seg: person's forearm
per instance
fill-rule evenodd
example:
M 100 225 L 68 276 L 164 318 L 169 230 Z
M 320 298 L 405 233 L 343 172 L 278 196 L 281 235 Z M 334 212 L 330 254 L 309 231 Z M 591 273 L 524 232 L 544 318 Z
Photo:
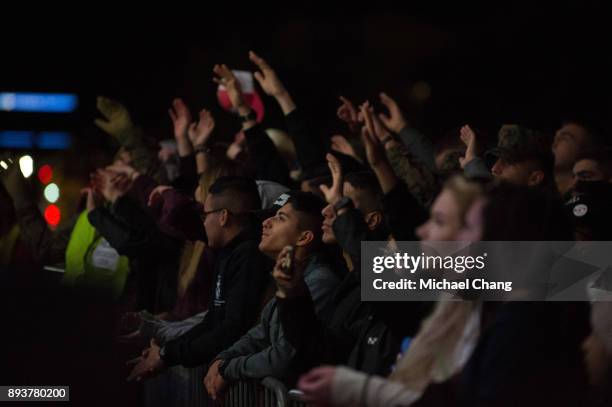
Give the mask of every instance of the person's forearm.
M 206 311 L 182 321 L 168 322 L 159 323 L 154 332 L 150 337 L 154 337 L 159 343 L 164 345 L 168 342 L 177 338 L 191 330 L 196 325 L 200 323 L 204 318 Z
M 383 192 L 385 194 L 392 190 L 398 182 L 398 178 L 393 171 L 392 167 L 386 162 L 384 162 L 372 167 L 373 170 L 377 178 Z
M 431 140 L 415 129 L 407 126 L 398 132 L 398 136 L 411 154 L 423 162 L 431 172 L 436 170 L 434 148 Z
M 255 355 L 261 352 L 269 346 L 269 338 L 264 337 L 267 335 L 259 335 L 259 338 L 250 336 L 252 332 L 258 330 L 263 331 L 263 328 L 257 325 L 244 335 L 232 345 L 228 348 L 220 352 L 214 359 L 219 359 L 226 360 L 228 363 L 232 360 L 241 356 L 250 357 Z M 233 379 L 233 377 L 225 377 L 228 379 Z M 270 327 L 265 327 L 266 331 Z M 267 332 L 263 332 L 262 333 L 267 334 Z
M 295 111 L 296 106 L 291 96 L 288 92 L 286 92 L 282 94 L 275 97 L 275 98 L 281 109 L 284 115 L 286 116 L 292 112 L 294 109 Z
M 421 392 L 416 391 L 409 389 L 398 382 L 394 382 L 378 376 L 369 376 L 364 373 L 360 372 L 344 367 L 338 367 L 335 374 L 333 382 L 331 398 L 333 403 L 337 405 L 351 405 L 355 404 L 371 406 L 407 406 L 412 404 L 419 399 Z
M 136 125 L 132 124 L 115 134 L 113 134 L 121 146 L 127 149 L 131 150 L 139 146 L 144 144 L 144 133 L 142 129 Z
M 160 313 L 155 315 L 156 318 L 160 320 L 166 321 L 170 321 L 174 320 L 174 318 L 171 313 L 167 311 L 164 311 Z
M 204 151 L 198 151 L 196 154 L 196 160 L 197 174 L 200 175 L 207 171 L 209 167 L 208 153 Z
M 246 131 L 252 128 L 257 125 L 257 124 L 256 120 L 247 120 L 242 122 L 242 131 Z M 244 117 L 251 113 L 252 109 L 249 107 L 245 105 L 246 106 L 241 106 L 237 108 L 237 109 L 239 116 Z
M 479 157 L 475 157 L 475 158 L 466 163 L 464 167 L 464 173 L 466 177 L 470 178 L 474 178 L 491 179 L 492 177 L 491 173 L 487 167 L 483 159 Z
M 191 155 L 193 152 L 193 148 L 191 144 L 191 143 L 187 137 L 182 137 L 184 138 L 178 138 L 176 139 L 177 143 L 177 149 L 179 157 L 185 157 Z
M 144 140 L 144 133 L 138 128 L 136 128 L 129 142 L 125 144 L 122 144 L 130 153 L 132 160 L 131 166 L 143 173 L 151 173 L 157 161 L 156 152 L 148 146 Z
M 256 353 L 238 356 L 229 359 L 224 370 L 224 377 L 229 380 L 252 379 L 261 379 L 270 376 L 280 379 L 286 379 L 295 354 L 295 349 L 289 344 L 281 338 L 279 342 Z
M 392 140 L 385 145 L 387 159 L 395 175 L 404 182 L 414 197 L 418 199 L 421 204 L 426 205 L 430 202 L 435 194 L 437 182 L 433 172 L 420 160 L 409 152 L 404 145 L 396 140 Z

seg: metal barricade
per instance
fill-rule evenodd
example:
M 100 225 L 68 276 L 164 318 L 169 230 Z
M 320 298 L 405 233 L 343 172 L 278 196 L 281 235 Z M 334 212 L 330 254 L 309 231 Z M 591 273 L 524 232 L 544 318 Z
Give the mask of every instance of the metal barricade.
M 283 383 L 273 378 L 269 377 L 264 379 L 260 382 L 255 380 L 244 380 L 232 383 L 228 387 L 225 391 L 222 401 L 216 404 L 218 407 L 284 407 L 288 406 L 287 397 L 287 391 Z
M 299 394 L 296 390 L 292 390 L 288 392 L 288 406 L 291 407 L 311 407 L 314 405 L 305 402 L 302 400 Z
M 310 407 L 311 405 L 299 400 L 299 396 L 289 392 L 282 382 L 272 377 L 267 377 L 260 381 L 256 380 L 243 380 L 230 383 L 224 392 L 222 400 L 216 402 L 209 398 L 203 384 L 203 378 L 206 373 L 202 367 L 191 369 L 178 366 L 168 369 L 164 374 L 149 380 L 145 384 L 145 406 L 152 407 L 166 405 L 205 407 Z

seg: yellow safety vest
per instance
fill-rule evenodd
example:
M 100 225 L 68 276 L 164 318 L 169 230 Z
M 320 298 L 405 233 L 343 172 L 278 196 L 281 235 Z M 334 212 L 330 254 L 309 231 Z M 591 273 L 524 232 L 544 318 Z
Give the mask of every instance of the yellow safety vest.
M 66 251 L 65 258 L 66 265 L 62 283 L 68 286 L 92 289 L 114 299 L 119 298 L 123 292 L 129 271 L 129 262 L 127 257 L 119 255 L 88 221 L 87 211 L 83 211 L 79 216 L 72 231 Z

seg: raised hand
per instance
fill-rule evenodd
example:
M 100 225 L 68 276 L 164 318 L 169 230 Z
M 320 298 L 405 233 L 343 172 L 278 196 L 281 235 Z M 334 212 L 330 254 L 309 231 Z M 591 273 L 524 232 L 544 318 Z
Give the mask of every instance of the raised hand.
M 287 92 L 283 84 L 280 80 L 275 72 L 265 60 L 250 50 L 249 55 L 249 59 L 258 67 L 260 71 L 254 73 L 254 76 L 266 94 L 275 97 L 281 96 Z
M 387 108 L 389 113 L 388 115 L 382 114 L 377 115 L 382 122 L 388 129 L 397 134 L 404 128 L 408 125 L 397 103 L 384 92 L 379 94 L 380 100 Z
M 115 137 L 119 137 L 134 130 L 134 126 L 128 111 L 121 103 L 102 96 L 97 96 L 97 108 L 104 117 L 104 119 L 95 119 L 94 124 L 107 133 Z
M 364 146 L 365 147 L 367 160 L 371 167 L 375 167 L 384 162 L 386 162 L 386 157 L 381 140 L 388 136 L 389 134 L 375 117 L 373 111 L 370 107 L 368 102 L 367 102 L 360 106 L 360 113 L 364 119 L 365 125 L 362 129 L 361 135 Z
M 277 258 L 272 274 L 277 286 L 276 296 L 280 298 L 289 298 L 297 296 L 304 292 L 308 289 L 304 281 L 303 275 L 304 271 L 304 263 L 294 262 L 293 273 L 288 274 L 283 271 L 283 266 L 290 250 L 290 246 L 287 246 L 282 249 Z
M 173 100 L 172 105 L 168 112 L 173 122 L 174 130 L 174 136 L 177 141 L 186 140 L 187 136 L 188 127 L 192 120 L 191 114 L 188 108 L 182 99 L 178 98 Z
M 320 366 L 301 376 L 297 384 L 298 389 L 304 393 L 303 398 L 306 402 L 318 405 L 328 405 L 331 401 L 331 397 L 333 381 L 337 369 L 333 366 Z
M 462 170 L 466 164 L 473 160 L 477 155 L 477 143 L 476 136 L 473 130 L 467 125 L 463 125 L 460 130 L 460 137 L 466 146 L 465 156 L 459 158 L 460 163 Z
M 189 127 L 188 131 L 188 135 L 189 139 L 194 146 L 201 146 L 206 144 L 209 139 L 211 134 L 215 127 L 215 121 L 210 111 L 202 109 L 199 114 L 199 118 L 198 122 L 193 122 Z
M 234 74 L 225 64 L 218 64 L 213 67 L 213 73 L 218 76 L 213 78 L 214 82 L 225 87 L 228 93 L 228 95 L 233 107 L 237 110 L 240 115 L 245 115 L 249 113 L 250 109 L 243 96 L 239 81 L 237 79 Z
M 119 198 L 128 192 L 133 182 L 127 176 L 103 169 L 98 169 L 92 176 L 93 192 L 101 195 L 109 202 L 114 203 Z
M 332 144 L 331 145 L 331 149 L 352 157 L 360 162 L 362 161 L 356 153 L 353 147 L 350 143 L 344 136 L 340 135 L 335 135 L 331 137 Z
M 106 167 L 106 170 L 110 171 L 115 173 L 124 175 L 133 180 L 138 177 L 139 173 L 131 166 L 120 161 L 116 161 L 111 165 Z
M 234 140 L 228 148 L 226 152 L 226 156 L 231 160 L 235 160 L 239 155 L 245 148 L 246 144 L 246 139 L 244 134 L 245 133 L 241 131 L 235 135 Z
M 266 94 L 274 97 L 281 108 L 284 115 L 287 115 L 297 108 L 290 95 L 274 70 L 265 60 L 252 51 L 249 51 L 249 59 L 259 68 L 259 72 L 255 72 L 254 76 L 257 81 Z
M 340 100 L 343 104 L 338 108 L 337 113 L 338 118 L 346 123 L 350 131 L 354 133 L 358 133 L 360 126 L 360 120 L 357 108 L 354 105 L 350 100 L 340 95 Z
M 332 205 L 339 201 L 343 196 L 342 187 L 343 189 L 343 178 L 342 169 L 341 165 L 337 159 L 333 154 L 328 153 L 326 156 L 328 166 L 332 175 L 332 186 L 328 187 L 321 183 L 320 188 L 324 195 L 327 202 Z
M 392 135 L 387 127 L 383 123 L 380 119 L 374 112 L 373 108 L 367 100 L 365 103 L 360 106 L 360 111 L 359 115 L 363 120 L 365 125 L 373 136 L 378 140 L 384 144 L 388 139 L 392 138 Z

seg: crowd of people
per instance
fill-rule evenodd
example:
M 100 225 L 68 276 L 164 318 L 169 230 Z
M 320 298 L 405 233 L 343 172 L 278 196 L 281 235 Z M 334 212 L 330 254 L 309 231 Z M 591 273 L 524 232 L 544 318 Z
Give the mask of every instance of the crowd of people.
M 437 143 L 412 127 L 393 97 L 381 92 L 379 112 L 369 100 L 359 105 L 341 96 L 337 116 L 346 126 L 346 135 L 328 138 L 315 128 L 305 108 L 295 101 L 271 66 L 251 51 L 255 82 L 284 113 L 286 132 L 266 131 L 234 72 L 224 64 L 213 67 L 214 79 L 227 94 L 241 131 L 230 144 L 211 142 L 216 122 L 208 109 L 194 117 L 182 99 L 175 99 L 169 110 L 175 138 L 156 152 L 123 104 L 100 96 L 96 124 L 122 145 L 111 163 L 94 171 L 85 189 L 82 209 L 67 227 L 53 231 L 47 226 L 15 160 L 7 160 L 0 176 L 0 258 L 2 271 L 17 269 L 27 263 L 64 265 L 63 285 L 79 292 L 115 299 L 126 311 L 120 321 L 119 342 L 147 344 L 140 354 L 135 354 L 128 380 L 143 382 L 146 405 L 181 405 L 196 391 L 220 401 L 231 382 L 272 377 L 301 392 L 302 400 L 319 405 L 356 405 L 377 406 L 608 405 L 612 399 L 612 302 L 487 302 L 472 298 L 423 302 L 366 302 L 361 300 L 361 243 L 365 241 L 609 241 L 612 234 L 612 155 L 604 136 L 577 118 L 564 122 L 554 135 L 515 124 L 501 124 L 495 148 L 488 148 L 481 134 L 466 124 L 449 140 Z

